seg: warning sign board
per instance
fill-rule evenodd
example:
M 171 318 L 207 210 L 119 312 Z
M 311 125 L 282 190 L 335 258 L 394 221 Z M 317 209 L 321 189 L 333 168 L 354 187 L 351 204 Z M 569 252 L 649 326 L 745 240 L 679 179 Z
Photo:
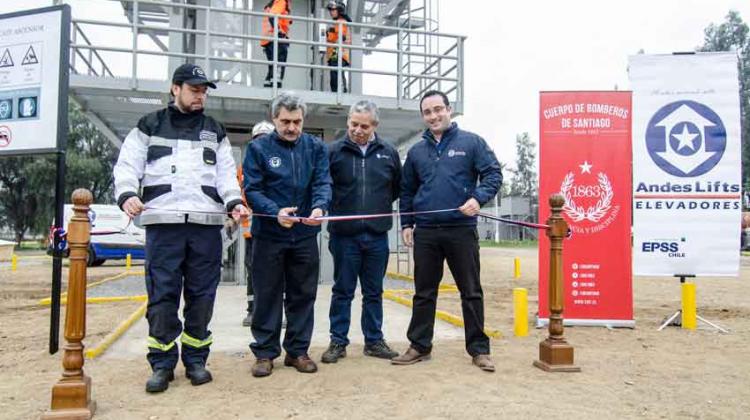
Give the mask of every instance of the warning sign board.
M 70 19 L 70 7 L 65 5 L 44 8 L 0 15 L 0 100 L 0 145 L 0 155 L 15 154 L 33 154 L 53 152 L 63 150 L 66 142 L 67 134 L 68 80 Z
M 33 45 L 30 45 L 23 59 L 22 64 L 23 65 L 27 65 L 38 64 L 39 62 L 37 58 L 36 54 L 34 50 Z
M 11 67 L 14 65 L 12 58 L 10 54 L 10 50 L 6 47 L 0 59 L 0 68 Z

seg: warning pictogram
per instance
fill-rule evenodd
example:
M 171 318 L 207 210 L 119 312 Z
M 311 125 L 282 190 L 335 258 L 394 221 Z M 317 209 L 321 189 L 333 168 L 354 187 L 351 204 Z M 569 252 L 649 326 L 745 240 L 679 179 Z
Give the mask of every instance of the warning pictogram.
M 0 59 L 0 68 L 9 67 L 15 66 L 14 65 L 12 58 L 10 54 L 9 49 L 6 48 L 1 58 Z
M 33 46 L 29 46 L 29 47 L 22 61 L 22 65 L 27 65 L 38 64 L 39 62 L 36 54 L 33 48 Z
M 11 143 L 12 139 L 12 133 L 9 127 L 5 126 L 0 126 L 0 148 L 6 147 L 7 146 Z

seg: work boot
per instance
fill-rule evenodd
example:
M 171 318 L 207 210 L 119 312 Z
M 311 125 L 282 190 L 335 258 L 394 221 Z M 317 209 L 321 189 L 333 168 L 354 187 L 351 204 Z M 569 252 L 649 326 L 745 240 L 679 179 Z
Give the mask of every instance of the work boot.
M 338 359 L 346 357 L 346 346 L 343 344 L 331 341 L 326 351 L 322 354 L 321 361 L 324 363 L 337 363 Z
M 366 344 L 363 351 L 364 355 L 378 358 L 387 359 L 392 359 L 399 355 L 398 353 L 391 349 L 384 340 L 380 340 L 370 344 Z
M 174 379 L 174 374 L 173 370 L 165 369 L 158 369 L 153 372 L 151 376 L 148 380 L 146 384 L 146 392 L 152 393 L 156 393 L 165 391 L 168 387 L 170 382 Z
M 428 352 L 423 354 L 413 347 L 410 346 L 409 348 L 403 355 L 397 356 L 391 359 L 391 363 L 395 365 L 409 365 L 414 364 L 421 361 L 426 361 L 431 359 L 431 354 Z
M 495 372 L 495 367 L 489 355 L 485 354 L 478 354 L 472 358 L 472 363 L 478 367 L 482 370 L 488 372 Z
M 305 373 L 313 373 L 317 372 L 317 366 L 313 360 L 307 355 L 302 355 L 295 358 L 287 354 L 284 360 L 284 365 L 288 367 L 295 367 L 298 372 Z
M 254 377 L 263 377 L 271 375 L 273 368 L 273 362 L 271 359 L 257 358 L 251 369 L 251 372 Z
M 203 365 L 195 364 L 190 366 L 186 367 L 186 377 L 190 380 L 192 385 L 195 386 L 201 385 L 212 381 L 212 375 Z

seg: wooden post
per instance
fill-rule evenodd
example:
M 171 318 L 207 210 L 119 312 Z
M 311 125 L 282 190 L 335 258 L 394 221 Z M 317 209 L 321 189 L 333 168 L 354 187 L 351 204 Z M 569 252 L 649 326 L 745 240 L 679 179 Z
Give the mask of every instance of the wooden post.
M 549 228 L 546 233 L 550 240 L 549 302 L 550 317 L 549 322 L 549 337 L 539 344 L 539 360 L 534 361 L 534 366 L 549 372 L 579 372 L 580 368 L 574 365 L 574 348 L 565 341 L 563 334 L 563 312 L 564 300 L 562 251 L 563 241 L 568 231 L 568 223 L 561 217 L 562 208 L 565 202 L 563 196 L 559 194 L 553 194 L 549 200 L 552 214 L 547 221 Z
M 51 410 L 43 415 L 42 419 L 91 419 L 95 410 L 95 402 L 91 400 L 91 378 L 85 375 L 83 368 L 84 361 L 82 340 L 85 336 L 86 306 L 86 269 L 90 236 L 90 222 L 88 218 L 89 207 L 93 200 L 91 192 L 85 189 L 78 189 L 72 193 L 74 215 L 69 223 L 67 236 L 70 250 L 70 258 L 64 335 L 67 343 L 63 346 L 63 377 L 52 387 Z

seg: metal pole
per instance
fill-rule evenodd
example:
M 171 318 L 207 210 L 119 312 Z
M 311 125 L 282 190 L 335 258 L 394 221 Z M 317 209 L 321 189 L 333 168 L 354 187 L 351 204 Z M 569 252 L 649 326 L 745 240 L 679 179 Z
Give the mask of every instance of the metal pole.
M 495 242 L 498 243 L 500 242 L 500 224 L 499 220 L 495 220 Z M 498 191 L 498 195 L 497 193 L 494 198 L 495 212 L 494 212 L 496 217 L 498 218 L 500 217 L 499 210 L 499 205 L 500 201 L 498 197 L 500 193 Z
M 273 44 L 274 45 L 273 52 L 273 60 L 272 67 L 273 65 L 272 84 L 272 88 L 273 96 L 276 97 L 278 93 L 278 84 L 277 75 L 279 70 L 278 67 L 278 59 L 279 37 L 279 19 L 280 15 L 275 15 L 274 20 L 274 26 L 273 31 L 274 35 Z
M 211 10 L 209 1 L 209 6 L 206 10 L 206 14 L 205 19 L 206 19 L 205 26 L 206 24 L 205 33 L 204 48 L 205 64 L 205 68 L 206 76 L 210 79 L 212 73 L 210 61 L 210 14 Z
M 138 0 L 135 0 L 133 4 L 133 19 L 132 23 L 133 27 L 132 54 L 132 71 L 131 88 L 135 90 L 138 86 L 137 75 L 137 60 L 138 38 L 138 24 L 139 4 Z
M 51 306 L 49 348 L 49 354 L 55 354 L 59 348 L 60 303 L 61 297 L 62 250 L 59 249 L 60 238 L 59 231 L 63 227 L 64 207 L 64 189 L 65 167 L 65 151 L 57 152 L 56 173 L 55 202 L 55 220 L 54 224 L 56 232 L 53 236 L 53 266 L 52 273 Z
M 461 104 L 459 112 L 463 112 L 464 96 L 464 91 L 463 87 L 464 81 L 464 51 L 463 38 L 458 37 L 458 41 L 457 54 L 458 59 L 457 68 L 457 84 L 456 88 L 457 92 L 457 101 Z
M 343 53 L 342 43 L 343 39 L 343 23 L 339 20 L 337 23 L 338 27 L 338 31 L 337 48 L 338 52 L 337 57 L 337 69 L 336 69 L 338 77 L 337 78 L 337 103 L 341 103 L 342 77 Z
M 402 69 L 403 63 L 403 51 L 402 31 L 399 29 L 397 37 L 397 76 L 397 108 L 401 109 L 402 100 L 403 92 L 402 93 L 403 87 Z

